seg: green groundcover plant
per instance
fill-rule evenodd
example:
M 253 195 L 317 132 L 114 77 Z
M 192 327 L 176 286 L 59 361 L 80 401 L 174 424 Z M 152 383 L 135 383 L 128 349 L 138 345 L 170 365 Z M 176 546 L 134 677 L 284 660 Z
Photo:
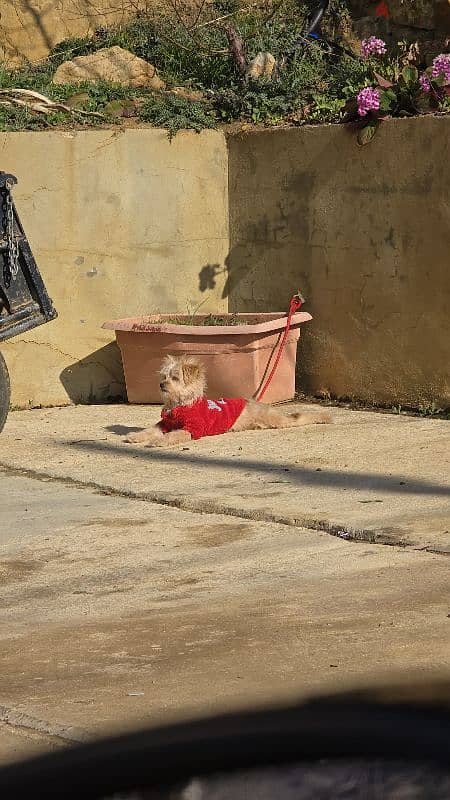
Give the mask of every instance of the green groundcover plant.
M 351 21 L 345 0 L 332 0 L 326 20 L 323 40 L 303 37 L 305 21 L 314 3 L 285 0 L 261 0 L 260 4 L 242 5 L 236 0 L 215 0 L 211 4 L 198 0 L 199 5 L 183 8 L 176 2 L 169 13 L 138 14 L 134 20 L 116 28 L 100 28 L 91 37 L 67 40 L 57 45 L 43 62 L 14 69 L 0 66 L 0 130 L 42 129 L 52 127 L 126 124 L 134 119 L 167 129 L 170 138 L 182 129 L 200 130 L 234 122 L 270 126 L 349 122 L 356 128 L 360 145 L 369 142 L 384 117 L 447 113 L 450 109 L 450 55 L 443 53 L 427 69 L 416 44 L 404 42 L 390 49 L 383 40 L 372 36 L 362 42 L 360 52 L 349 39 Z M 58 66 L 65 61 L 115 44 L 154 64 L 165 83 L 165 90 L 135 89 L 105 82 L 59 85 L 51 81 Z M 262 53 L 270 54 L 273 70 L 258 76 L 250 69 L 254 58 Z

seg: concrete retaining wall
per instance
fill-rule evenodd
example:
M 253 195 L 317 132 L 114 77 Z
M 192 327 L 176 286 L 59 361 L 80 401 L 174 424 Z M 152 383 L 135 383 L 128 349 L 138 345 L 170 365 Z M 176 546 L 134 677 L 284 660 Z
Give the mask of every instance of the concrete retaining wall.
M 73 401 L 105 400 L 124 394 L 122 363 L 111 333 L 100 329 L 106 319 L 160 312 L 188 312 L 202 302 L 201 311 L 226 310 L 227 302 L 221 296 L 223 277 L 212 290 L 199 291 L 199 271 L 224 260 L 228 251 L 227 151 L 223 135 L 215 132 L 179 134 L 170 144 L 164 131 L 148 129 L 0 134 L 1 169 L 14 173 L 20 181 L 14 192 L 17 209 L 59 318 L 1 346 L 11 372 L 13 405 L 58 404 Z
M 341 126 L 251 132 L 228 137 L 213 131 L 178 134 L 170 144 L 165 133 L 151 128 L 71 132 L 0 134 L 1 168 L 17 175 L 16 202 L 22 221 L 60 318 L 2 346 L 11 372 L 14 405 L 59 404 L 75 401 L 103 401 L 125 394 L 119 353 L 108 332 L 100 329 L 105 319 L 157 312 L 185 312 L 201 304 L 201 311 L 269 311 L 285 309 L 292 293 L 301 287 L 315 320 L 305 328 L 300 353 L 298 387 L 306 391 L 387 404 L 450 404 L 450 117 L 386 121 L 369 147 L 358 148 L 353 134 Z
M 300 286 L 309 300 L 308 308 L 315 318 L 304 335 L 301 365 L 301 386 L 308 392 L 359 398 L 369 402 L 415 404 L 428 402 L 450 405 L 450 118 L 427 118 L 385 121 L 371 145 L 359 149 L 352 133 L 340 125 L 264 132 L 229 139 L 230 221 L 230 310 L 252 311 L 285 307 L 289 295 Z

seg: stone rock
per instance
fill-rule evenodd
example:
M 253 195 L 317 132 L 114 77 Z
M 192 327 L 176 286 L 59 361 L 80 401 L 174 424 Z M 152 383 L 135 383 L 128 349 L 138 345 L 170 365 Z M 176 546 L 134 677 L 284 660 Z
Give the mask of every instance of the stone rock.
M 382 17 L 377 17 L 375 11 L 380 0 L 349 0 L 349 6 L 353 19 L 353 32 L 357 40 L 356 52 L 359 52 L 359 46 L 361 39 L 367 38 L 372 35 L 378 36 L 386 41 L 390 49 L 395 50 L 399 41 L 418 42 L 421 56 L 427 64 L 431 63 L 434 57 L 448 48 L 447 37 L 450 30 L 450 0 L 407 0 L 385 0 L 390 16 L 388 22 Z M 355 50 L 355 45 L 350 48 Z
M 424 29 L 434 29 L 434 13 L 437 2 L 442 2 L 442 0 L 386 0 L 391 24 Z M 376 16 L 376 10 L 380 0 L 349 0 L 349 5 L 352 15 L 357 18 L 367 15 L 374 17 Z
M 434 17 L 436 30 L 441 33 L 450 34 L 450 0 L 435 0 Z
M 383 20 L 372 17 L 364 17 L 354 22 L 353 28 L 356 39 L 356 44 L 350 43 L 350 48 L 359 54 L 362 40 L 374 35 L 383 39 L 387 43 L 389 50 L 396 51 L 398 41 L 416 42 L 419 48 L 420 55 L 428 65 L 432 63 L 435 56 L 445 51 L 447 46 L 445 35 L 441 35 L 422 29 L 396 25 L 391 22 L 387 31 Z
M 271 79 L 276 65 L 276 60 L 272 54 L 268 52 L 259 52 L 249 64 L 246 75 L 251 78 L 256 79 L 261 77 L 265 77 Z
M 149 87 L 157 90 L 165 87 L 164 83 L 158 76 L 156 68 L 152 64 L 117 46 L 109 48 L 103 48 L 89 55 L 77 57 L 60 65 L 56 71 L 53 80 L 54 84 L 68 84 L 84 82 L 95 82 L 103 80 L 131 87 Z

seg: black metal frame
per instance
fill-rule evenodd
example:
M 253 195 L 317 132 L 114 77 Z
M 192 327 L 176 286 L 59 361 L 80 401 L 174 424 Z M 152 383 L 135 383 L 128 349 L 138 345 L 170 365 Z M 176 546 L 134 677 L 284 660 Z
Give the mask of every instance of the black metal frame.
M 321 0 L 317 8 L 310 16 L 307 21 L 305 30 L 303 35 L 307 36 L 314 32 L 317 27 L 322 19 L 325 13 L 327 12 L 330 0 Z
M 6 229 L 6 199 L 10 186 L 17 183 L 16 176 L 0 171 L 0 335 L 0 341 L 8 339 L 49 321 L 57 317 L 57 313 L 47 292 L 16 210 L 12 203 L 14 222 L 14 234 L 18 247 L 18 269 L 16 277 L 12 275 L 8 242 L 4 233 Z

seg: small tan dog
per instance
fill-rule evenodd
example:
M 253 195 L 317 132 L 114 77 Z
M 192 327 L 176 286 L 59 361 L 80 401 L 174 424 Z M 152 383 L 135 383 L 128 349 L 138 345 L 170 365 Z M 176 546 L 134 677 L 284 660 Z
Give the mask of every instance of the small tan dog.
M 160 388 L 164 404 L 161 421 L 151 428 L 128 436 L 124 441 L 154 446 L 177 445 L 209 435 L 216 435 L 230 431 L 239 431 L 295 427 L 313 423 L 331 423 L 331 416 L 326 412 L 295 412 L 284 414 L 272 407 L 241 398 L 222 399 L 217 401 L 209 400 L 205 397 L 206 381 L 204 366 L 194 358 L 188 357 L 176 358 L 168 355 L 163 361 L 160 376 Z

